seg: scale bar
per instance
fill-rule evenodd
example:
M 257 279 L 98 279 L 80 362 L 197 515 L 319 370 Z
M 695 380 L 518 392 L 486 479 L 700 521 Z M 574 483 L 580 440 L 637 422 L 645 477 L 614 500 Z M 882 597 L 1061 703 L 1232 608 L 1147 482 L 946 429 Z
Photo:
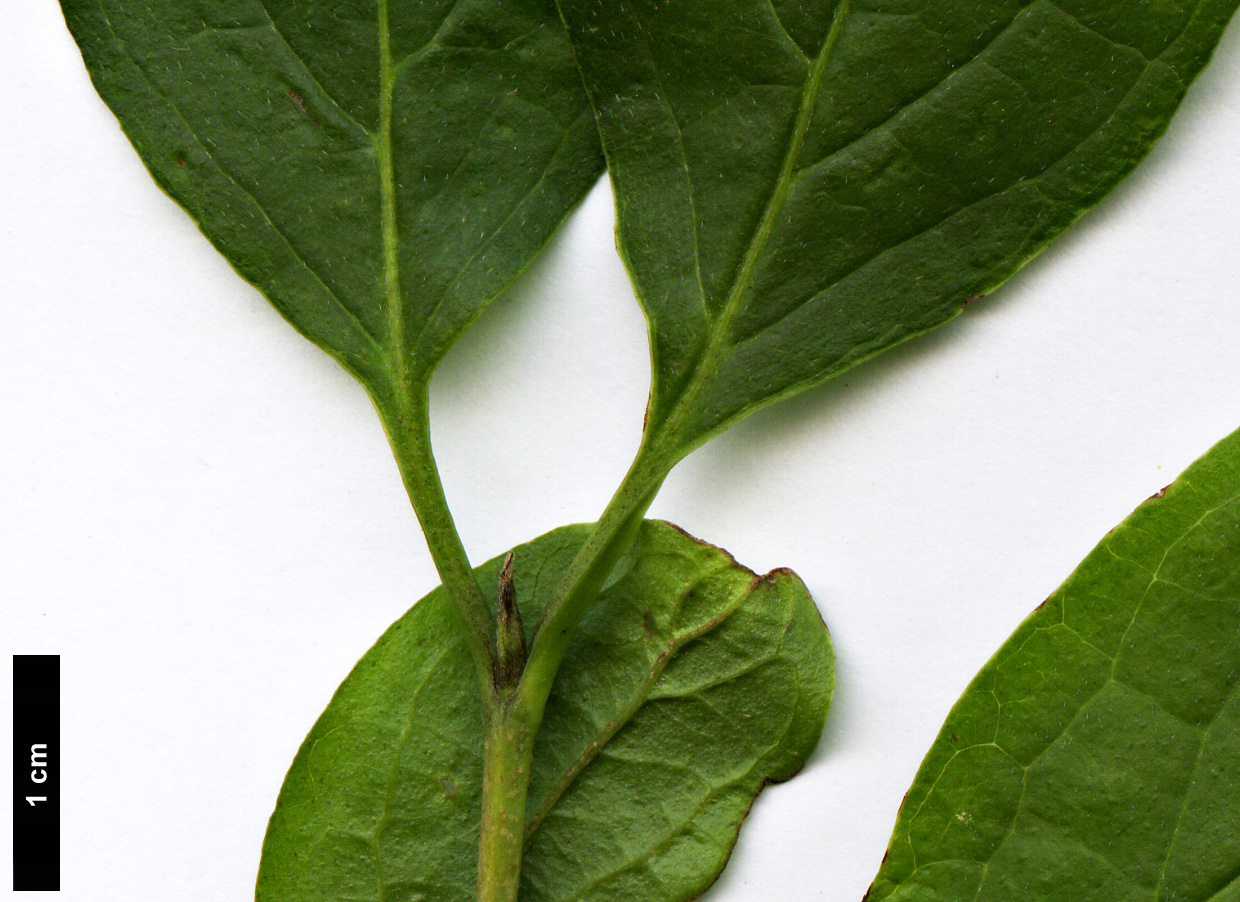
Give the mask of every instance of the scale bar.
M 13 655 L 13 890 L 18 891 L 60 891 L 60 655 Z

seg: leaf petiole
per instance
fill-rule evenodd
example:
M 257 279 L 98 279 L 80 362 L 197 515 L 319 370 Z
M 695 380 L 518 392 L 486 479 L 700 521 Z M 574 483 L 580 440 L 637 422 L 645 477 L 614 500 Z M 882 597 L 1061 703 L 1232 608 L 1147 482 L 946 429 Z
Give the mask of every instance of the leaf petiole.
M 592 602 L 597 597 L 615 566 L 636 537 L 646 513 L 671 468 L 664 457 L 651 452 L 649 443 L 643 443 L 628 472 L 556 590 L 544 613 L 530 646 L 526 666 L 519 689 L 532 709 L 541 713 L 560 665 L 576 627 Z
M 495 626 L 449 510 L 430 441 L 428 393 L 423 389 L 406 393 L 403 403 L 392 405 L 375 402 L 405 487 L 446 593 L 462 625 L 474 663 L 483 699 L 490 699 L 494 695 L 495 649 Z
M 516 902 L 527 826 L 525 819 L 534 744 L 554 681 L 576 628 L 626 551 L 636 539 L 648 509 L 670 468 L 665 458 L 650 452 L 644 443 L 625 478 L 553 594 L 531 644 L 516 688 L 492 685 L 483 695 L 485 733 L 478 880 L 479 902 Z M 505 592 L 505 580 L 511 581 L 511 556 L 500 573 L 500 593 Z

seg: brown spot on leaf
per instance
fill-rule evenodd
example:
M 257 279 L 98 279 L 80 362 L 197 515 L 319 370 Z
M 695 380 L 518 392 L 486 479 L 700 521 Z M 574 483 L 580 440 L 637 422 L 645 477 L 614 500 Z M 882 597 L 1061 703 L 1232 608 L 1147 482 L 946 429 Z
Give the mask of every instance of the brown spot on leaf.
M 643 614 L 643 630 L 644 634 L 647 639 L 653 638 L 657 633 L 657 626 L 651 611 L 645 611 Z
M 302 113 L 309 117 L 312 125 L 317 128 L 319 124 L 312 115 L 303 97 L 295 90 L 291 88 L 286 90 L 289 97 Z
M 186 158 L 182 155 L 178 155 L 176 159 L 176 164 L 179 169 L 183 170 L 188 167 L 188 162 Z

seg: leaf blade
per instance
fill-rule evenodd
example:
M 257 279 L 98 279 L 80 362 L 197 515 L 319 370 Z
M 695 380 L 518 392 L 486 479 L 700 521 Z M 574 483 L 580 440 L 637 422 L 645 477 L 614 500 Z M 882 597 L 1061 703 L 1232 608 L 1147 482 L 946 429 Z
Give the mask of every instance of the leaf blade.
M 1207 901 L 1226 897 L 1240 867 L 1240 720 L 1240 642 L 1240 432 L 1228 437 L 1104 539 L 1061 588 L 1023 624 L 978 675 L 949 716 L 907 796 L 869 899 L 1005 898 L 1056 899 L 1170 898 Z
M 1237 7 L 1233 0 L 1153 4 L 1015 2 L 902 4 L 891 0 L 860 0 L 791 9 L 754 0 L 721 8 L 704 2 L 607 4 L 591 0 L 562 0 L 561 5 L 597 114 L 617 198 L 617 239 L 652 332 L 651 431 L 661 431 L 666 456 L 677 458 L 750 411 L 801 390 L 958 315 L 968 301 L 997 287 L 1110 190 L 1151 148 Z
M 374 0 L 312 8 L 279 0 L 231 0 L 225 3 L 135 4 L 117 0 L 65 0 L 62 8 L 96 85 L 161 188 L 181 204 L 239 273 L 258 287 L 296 328 L 355 373 L 379 403 L 424 384 L 452 342 L 522 270 L 597 177 L 602 165 L 595 135 L 580 126 L 588 107 L 552 6 L 540 0 L 470 0 L 400 11 L 390 28 L 383 28 L 387 3 Z M 475 266 L 457 281 L 445 246 L 471 256 Z M 383 69 L 380 51 L 394 38 L 406 54 Z M 452 315 L 432 318 L 424 300 L 434 290 Z M 444 140 L 445 124 L 469 135 L 472 144 Z M 404 46 L 431 25 L 433 33 L 417 53 Z M 506 229 L 481 229 L 488 216 L 507 225 Z M 443 174 L 459 166 L 461 178 L 443 185 Z M 386 104 L 390 114 L 385 129 L 379 109 Z M 482 180 L 481 163 L 493 170 Z
M 783 570 L 759 579 L 718 550 L 690 539 L 666 524 L 649 523 L 606 594 L 612 610 L 585 623 L 549 702 L 535 756 L 522 898 L 627 897 L 625 888 L 642 872 L 602 835 L 656 845 L 660 828 L 671 839 L 644 860 L 687 893 L 701 892 L 721 869 L 749 804 L 766 781 L 791 777 L 817 742 L 833 682 L 828 634 L 798 579 Z M 359 898 L 378 898 L 380 883 L 387 892 L 420 890 L 446 900 L 474 897 L 481 735 L 469 659 L 438 589 L 393 626 L 346 680 L 303 746 L 286 780 L 265 843 L 257 896 L 258 900 L 333 898 L 340 889 Z M 712 795 L 701 786 L 678 789 L 665 800 L 668 812 L 630 797 L 615 768 L 679 780 L 675 725 L 707 721 L 708 714 L 670 719 L 670 709 L 705 697 L 724 712 L 748 708 L 753 726 L 747 737 L 774 736 L 770 753 L 753 756 L 733 729 L 701 731 L 742 774 Z M 537 612 L 586 534 L 585 526 L 555 531 L 517 550 L 516 583 L 523 616 Z M 757 669 L 712 687 L 702 685 L 703 674 L 727 677 L 749 661 Z M 636 759 L 662 746 L 666 768 Z M 771 661 L 748 660 L 746 645 L 771 653 Z M 582 815 L 597 822 L 588 837 L 577 828 Z M 754 707 L 760 699 L 777 709 L 773 718 Z M 499 559 L 478 568 L 492 576 Z M 687 898 L 665 889 L 657 898 Z M 801 669 L 790 675 L 790 659 Z

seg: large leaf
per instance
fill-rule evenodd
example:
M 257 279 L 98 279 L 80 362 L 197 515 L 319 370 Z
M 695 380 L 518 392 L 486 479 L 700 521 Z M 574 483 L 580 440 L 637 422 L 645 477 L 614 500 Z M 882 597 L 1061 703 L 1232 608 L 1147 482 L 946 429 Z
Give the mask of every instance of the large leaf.
M 654 366 L 649 426 L 665 453 L 677 456 L 753 409 L 839 372 L 901 340 L 953 318 L 971 300 L 1002 283 L 1128 173 L 1157 139 L 1237 7 L 1237 0 L 824 0 L 808 3 L 791 0 L 559 0 L 596 113 L 615 191 L 620 249 L 651 325 Z
M 788 570 L 757 577 L 717 548 L 699 543 L 667 524 L 649 521 L 570 647 L 549 702 L 534 754 L 522 900 L 681 900 L 701 894 L 722 868 L 754 796 L 767 782 L 792 777 L 817 744 L 833 688 L 832 652 L 827 632 L 802 583 Z M 308 736 L 287 776 L 269 827 L 257 886 L 257 902 L 406 899 L 469 900 L 476 897 L 482 735 L 473 665 L 441 590 L 434 591 L 391 627 L 348 677 Z M 515 583 L 524 620 L 532 623 L 587 535 L 588 526 L 564 527 L 516 550 Z M 482 584 L 496 584 L 499 558 L 478 569 Z
M 1234 902 L 1240 898 L 1240 437 L 1237 431 L 1109 534 L 1059 590 L 1023 624 L 973 682 L 949 716 L 905 800 L 882 868 L 868 900 L 1023 900 Z
M 292 324 L 358 375 L 380 403 L 403 384 L 423 385 L 453 340 L 526 264 L 597 176 L 602 165 L 592 120 L 552 0 L 334 0 L 63 0 L 62 7 L 94 81 L 158 183 L 185 208 L 238 271 L 261 289 Z

